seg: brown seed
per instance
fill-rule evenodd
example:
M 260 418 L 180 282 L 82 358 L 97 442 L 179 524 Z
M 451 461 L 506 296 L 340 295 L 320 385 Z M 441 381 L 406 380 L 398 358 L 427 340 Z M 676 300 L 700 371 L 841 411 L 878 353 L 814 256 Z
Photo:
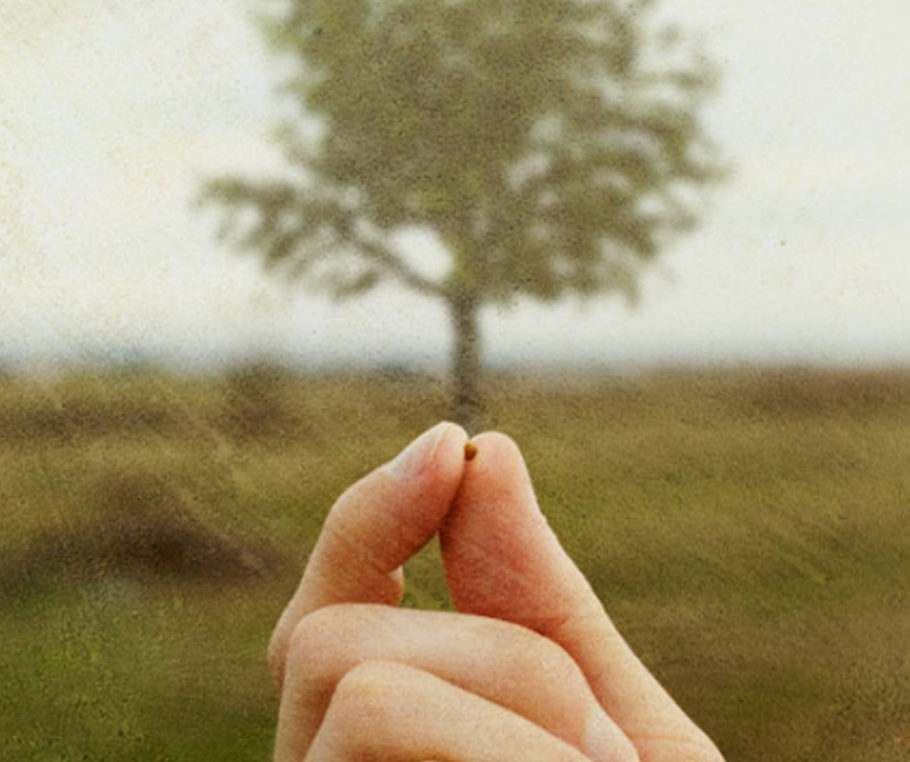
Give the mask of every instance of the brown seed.
M 467 442 L 464 448 L 464 452 L 465 460 L 469 461 L 474 459 L 478 452 L 478 447 L 471 442 Z

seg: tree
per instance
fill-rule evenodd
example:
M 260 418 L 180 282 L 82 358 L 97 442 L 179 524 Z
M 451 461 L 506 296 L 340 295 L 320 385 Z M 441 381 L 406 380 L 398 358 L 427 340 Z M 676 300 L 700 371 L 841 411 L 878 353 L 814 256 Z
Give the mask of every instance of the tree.
M 720 169 L 697 114 L 712 81 L 709 64 L 672 28 L 654 29 L 646 12 L 651 3 L 602 0 L 280 0 L 263 25 L 273 45 L 294 63 L 287 90 L 301 108 L 300 121 L 283 125 L 279 134 L 293 173 L 266 181 L 227 177 L 209 182 L 205 195 L 226 205 L 232 238 L 241 246 L 260 253 L 265 263 L 341 298 L 361 294 L 383 280 L 392 280 L 447 303 L 454 332 L 452 367 L 454 417 L 471 427 L 481 412 L 479 310 L 488 302 L 508 303 L 521 294 L 543 300 L 613 291 L 634 300 L 641 267 L 654 260 L 668 235 L 693 225 L 698 189 L 717 176 Z M 415 228 L 432 231 L 450 255 L 447 272 L 436 280 L 425 275 L 396 243 L 399 232 Z M 318 134 L 305 128 L 318 118 Z

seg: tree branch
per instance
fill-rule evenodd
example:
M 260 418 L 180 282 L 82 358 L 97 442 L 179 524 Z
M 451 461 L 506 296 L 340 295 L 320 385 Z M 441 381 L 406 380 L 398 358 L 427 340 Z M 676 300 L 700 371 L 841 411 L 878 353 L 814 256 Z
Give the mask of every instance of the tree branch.
M 338 224 L 338 232 L 343 241 L 353 246 L 368 259 L 405 285 L 423 294 L 444 298 L 449 295 L 444 287 L 422 275 L 412 268 L 383 243 L 372 238 L 357 230 L 356 221 L 352 219 L 350 214 L 345 214 Z

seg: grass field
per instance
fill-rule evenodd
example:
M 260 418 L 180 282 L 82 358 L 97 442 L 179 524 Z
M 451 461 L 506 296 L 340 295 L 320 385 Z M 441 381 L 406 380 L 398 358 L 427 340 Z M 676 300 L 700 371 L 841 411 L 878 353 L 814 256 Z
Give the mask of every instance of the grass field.
M 330 504 L 343 488 L 446 413 L 444 389 L 434 378 L 406 374 L 300 377 L 268 368 L 251 368 L 222 379 L 180 379 L 143 371 L 69 376 L 51 381 L 0 379 L 0 759 L 27 762 L 58 760 L 267 760 L 277 706 L 263 660 L 266 641 Z M 629 640 L 691 715 L 716 739 L 730 761 L 907 762 L 910 746 L 910 372 L 747 369 L 712 373 L 678 371 L 642 376 L 497 376 L 491 380 L 489 423 L 513 435 L 526 453 L 543 508 Z M 413 605 L 448 605 L 432 552 L 411 563 L 407 601 Z

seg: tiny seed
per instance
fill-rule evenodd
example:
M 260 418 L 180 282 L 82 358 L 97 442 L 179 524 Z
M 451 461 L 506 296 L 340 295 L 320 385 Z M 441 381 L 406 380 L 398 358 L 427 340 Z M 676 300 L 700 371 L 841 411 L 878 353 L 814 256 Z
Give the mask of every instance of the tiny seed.
M 474 459 L 478 452 L 478 447 L 474 444 L 470 442 L 465 444 L 464 450 L 465 460 L 469 461 Z

